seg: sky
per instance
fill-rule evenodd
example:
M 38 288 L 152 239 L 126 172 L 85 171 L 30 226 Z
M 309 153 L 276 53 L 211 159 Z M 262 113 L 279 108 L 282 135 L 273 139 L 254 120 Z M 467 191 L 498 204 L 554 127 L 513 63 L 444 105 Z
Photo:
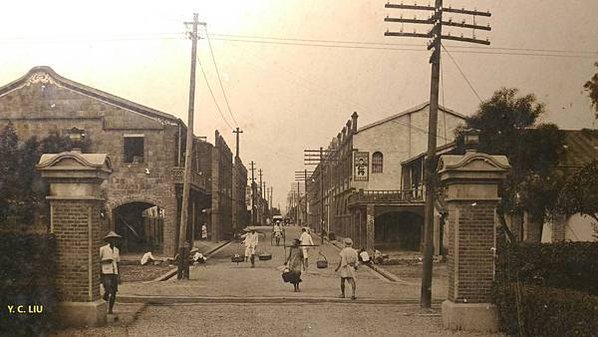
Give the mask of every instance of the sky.
M 195 12 L 208 29 L 200 28 L 195 114 L 195 133 L 213 140 L 215 128 L 222 133 L 230 147 L 234 149 L 233 127 L 241 127 L 241 157 L 247 167 L 252 160 L 262 169 L 267 186 L 273 186 L 274 204 L 285 207 L 287 194 L 295 178 L 294 171 L 303 169 L 303 150 L 326 147 L 356 110 L 360 116 L 358 124 L 362 126 L 423 103 L 429 99 L 430 73 L 425 39 L 385 37 L 384 31 L 400 31 L 400 24 L 384 22 L 385 16 L 426 18 L 424 14 L 384 8 L 385 0 L 342 0 L 120 1 L 106 0 L 93 2 L 52 0 L 48 1 L 13 1 L 0 14 L 0 65 L 0 86 L 13 81 L 35 66 L 48 65 L 64 77 L 176 116 L 186 121 L 190 77 L 191 45 L 184 22 L 191 21 Z M 491 40 L 490 47 L 446 41 L 442 56 L 441 104 L 466 115 L 474 114 L 480 102 L 502 87 L 517 87 L 523 94 L 532 93 L 547 106 L 543 121 L 555 123 L 565 129 L 594 128 L 595 116 L 583 85 L 598 69 L 593 65 L 598 59 L 598 0 L 518 0 L 484 1 L 444 0 L 444 6 L 475 8 L 493 13 L 491 18 L 477 18 L 477 24 L 491 24 L 491 32 L 476 32 L 476 38 Z M 406 4 L 434 4 L 433 0 L 402 0 Z M 404 31 L 426 32 L 427 28 L 404 25 Z M 214 96 L 210 92 L 200 69 L 203 69 Z M 454 15 L 455 21 L 472 18 Z M 464 36 L 471 36 L 471 30 L 464 30 Z M 453 28 L 452 35 L 461 34 Z

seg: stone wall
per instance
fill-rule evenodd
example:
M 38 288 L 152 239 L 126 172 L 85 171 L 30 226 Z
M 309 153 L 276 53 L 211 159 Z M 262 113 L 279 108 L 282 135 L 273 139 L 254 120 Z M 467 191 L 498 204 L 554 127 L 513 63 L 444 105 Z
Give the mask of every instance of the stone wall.
M 239 157 L 235 157 L 233 168 L 233 192 L 232 199 L 233 205 L 232 226 L 233 230 L 243 228 L 248 225 L 246 198 L 247 178 L 247 170 L 242 161 Z
M 233 175 L 232 152 L 217 130 L 215 133 L 215 144 L 212 153 L 212 241 L 218 241 L 223 240 L 232 234 L 232 181 Z
M 179 125 L 174 117 L 170 120 L 147 116 L 135 111 L 120 107 L 112 102 L 83 94 L 65 86 L 54 80 L 44 82 L 32 83 L 0 95 L 0 127 L 12 120 L 20 139 L 24 140 L 32 136 L 43 138 L 53 131 L 64 136 L 73 127 L 84 130 L 91 143 L 90 152 L 106 153 L 112 158 L 114 167 L 113 174 L 102 186 L 105 192 L 107 215 L 111 219 L 113 209 L 125 203 L 139 201 L 151 203 L 165 209 L 164 240 L 164 254 L 174 254 L 176 232 L 176 201 L 174 185 L 171 176 L 172 168 L 177 165 L 178 153 Z M 144 136 L 144 163 L 123 163 L 124 137 L 132 134 Z

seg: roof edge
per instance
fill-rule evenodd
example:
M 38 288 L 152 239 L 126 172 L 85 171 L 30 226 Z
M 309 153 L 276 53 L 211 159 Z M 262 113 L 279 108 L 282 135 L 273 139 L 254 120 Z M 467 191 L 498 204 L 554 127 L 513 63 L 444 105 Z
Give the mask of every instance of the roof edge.
M 15 90 L 22 86 L 30 78 L 37 73 L 45 73 L 61 85 L 66 88 L 97 99 L 105 101 L 116 106 L 155 118 L 164 119 L 174 123 L 181 123 L 181 119 L 172 115 L 131 101 L 103 91 L 71 80 L 61 76 L 48 66 L 35 66 L 28 71 L 25 75 L 5 85 L 0 87 L 0 96 Z
M 366 125 L 362 127 L 357 130 L 356 134 L 363 131 L 385 123 L 406 115 L 417 112 L 422 110 L 430 105 L 429 101 L 412 107 L 408 109 L 385 118 L 372 123 Z M 443 106 L 439 105 L 438 107 L 440 111 L 441 110 L 464 120 L 468 118 L 468 117 L 451 109 L 447 108 Z

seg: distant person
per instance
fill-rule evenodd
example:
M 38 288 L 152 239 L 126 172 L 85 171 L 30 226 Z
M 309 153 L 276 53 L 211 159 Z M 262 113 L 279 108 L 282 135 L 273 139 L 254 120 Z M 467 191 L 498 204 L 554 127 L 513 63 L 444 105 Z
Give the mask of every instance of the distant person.
M 276 222 L 273 229 L 273 232 L 276 243 L 276 246 L 279 246 L 280 240 L 282 237 L 282 229 L 280 225 L 280 222 Z
M 193 256 L 192 259 L 193 263 L 203 264 L 206 262 L 207 258 L 203 254 L 198 251 L 196 251 Z
M 208 236 L 208 230 L 206 224 L 204 223 L 201 228 L 201 239 L 203 240 L 207 240 Z
M 300 292 L 299 283 L 302 282 L 301 277 L 301 273 L 303 266 L 304 259 L 302 249 L 300 249 L 299 244 L 301 243 L 300 239 L 294 239 L 293 244 L 290 246 L 289 255 L 285 261 L 285 266 L 287 266 L 292 274 L 291 275 L 288 282 L 292 283 L 294 287 L 294 292 Z
M 344 238 L 344 247 L 339 254 L 341 259 L 340 258 L 339 264 L 335 270 L 337 273 L 340 269 L 341 285 L 341 298 L 345 298 L 345 281 L 348 281 L 352 288 L 352 294 L 351 299 L 355 300 L 356 298 L 355 294 L 356 290 L 356 268 L 358 260 L 358 255 L 356 251 L 352 248 L 353 242 L 350 238 Z
M 156 260 L 152 254 L 152 252 L 151 251 L 147 251 L 142 257 L 140 261 L 140 264 L 143 265 L 147 265 L 155 261 L 157 261 Z
M 302 229 L 302 233 L 299 239 L 301 243 L 304 261 L 304 270 L 307 270 L 309 263 L 308 265 L 309 250 L 309 246 L 313 246 L 314 244 L 313 240 L 311 236 L 305 227 L 303 228 Z
M 245 262 L 246 260 L 246 263 L 249 258 L 251 262 L 251 268 L 255 268 L 255 253 L 258 243 L 258 234 L 253 227 L 248 234 L 243 234 L 244 239 L 243 243 L 241 243 L 245 245 Z
M 116 296 L 118 289 L 118 264 L 120 261 L 119 250 L 116 246 L 116 242 L 122 237 L 111 230 L 103 239 L 108 243 L 99 249 L 101 265 L 101 279 L 105 292 L 102 299 L 109 302 L 108 314 L 112 314 Z
M 359 253 L 359 262 L 363 263 L 364 264 L 371 264 L 371 259 L 368 253 L 365 249 L 362 248 Z

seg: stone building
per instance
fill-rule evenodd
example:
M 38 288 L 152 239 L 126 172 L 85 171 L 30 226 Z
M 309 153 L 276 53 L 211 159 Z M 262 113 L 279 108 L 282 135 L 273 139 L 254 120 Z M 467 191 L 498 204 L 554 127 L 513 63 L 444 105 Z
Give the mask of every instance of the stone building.
M 232 199 L 233 205 L 232 230 L 236 231 L 245 227 L 249 224 L 249 214 L 247 210 L 246 196 L 247 184 L 247 169 L 244 165 L 240 157 L 236 154 L 233 166 L 233 194 Z
M 365 126 L 358 128 L 358 114 L 354 113 L 328 147 L 322 150 L 322 160 L 316 167 L 308 184 L 309 222 L 319 232 L 323 230 L 334 233 L 338 237 L 353 237 L 357 247 L 366 247 L 371 250 L 375 246 L 383 249 L 389 247 L 407 250 L 419 250 L 422 235 L 424 208 L 424 193 L 422 183 L 404 185 L 402 167 L 401 163 L 425 151 L 427 147 L 429 104 L 426 103 Z M 437 142 L 440 146 L 449 143 L 454 139 L 454 130 L 466 120 L 464 115 L 443 107 L 439 107 Z
M 102 185 L 103 195 L 106 201 L 102 213 L 106 228 L 114 229 L 123 236 L 122 251 L 141 251 L 149 249 L 168 255 L 173 255 L 178 245 L 178 238 L 186 132 L 186 126 L 179 118 L 64 78 L 48 67 L 35 67 L 24 76 L 0 88 L 0 126 L 12 121 L 21 139 L 26 139 L 32 136 L 43 138 L 51 132 L 64 135 L 75 132 L 83 134 L 90 142 L 90 152 L 108 154 L 112 160 L 113 172 L 108 180 Z M 196 137 L 193 146 L 193 164 L 188 235 L 190 241 L 202 223 L 208 223 L 219 239 L 230 230 L 225 227 L 231 225 L 232 158 L 224 140 L 217 136 L 214 145 Z M 209 215 L 215 200 L 216 211 Z M 217 219 L 215 228 L 211 226 L 215 215 Z M 230 212 L 227 218 L 223 212 Z

